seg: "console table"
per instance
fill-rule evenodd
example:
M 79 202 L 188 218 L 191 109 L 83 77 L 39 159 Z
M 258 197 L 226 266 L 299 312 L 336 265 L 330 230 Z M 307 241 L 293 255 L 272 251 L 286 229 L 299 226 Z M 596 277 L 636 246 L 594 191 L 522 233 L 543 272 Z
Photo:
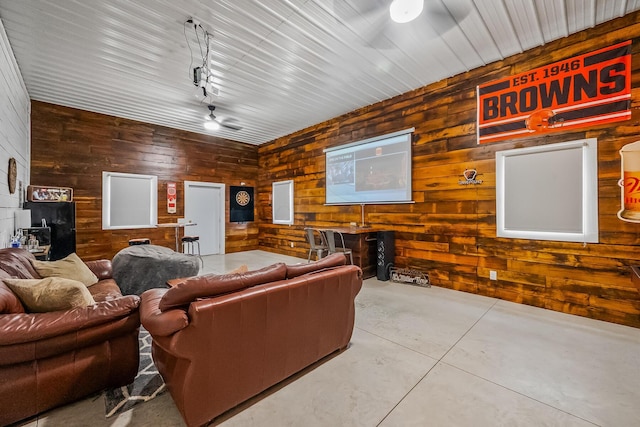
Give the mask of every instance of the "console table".
M 352 227 L 338 227 L 336 228 L 328 228 L 326 229 L 342 233 L 345 243 L 345 247 L 350 248 L 352 251 L 354 265 L 358 265 L 362 270 L 364 279 L 376 276 L 377 248 L 376 244 L 377 240 L 377 230 L 372 228 Z

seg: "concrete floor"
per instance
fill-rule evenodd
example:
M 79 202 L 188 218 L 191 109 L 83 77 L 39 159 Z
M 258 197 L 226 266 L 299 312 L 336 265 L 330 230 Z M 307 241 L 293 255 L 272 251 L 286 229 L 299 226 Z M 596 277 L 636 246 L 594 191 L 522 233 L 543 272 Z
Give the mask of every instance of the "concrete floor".
M 382 426 L 640 426 L 640 329 L 612 324 L 436 287 L 426 288 L 381 281 L 367 279 L 356 301 L 356 327 L 348 349 L 222 416 L 212 424 L 226 427 L 245 426 Z M 103 397 L 99 395 L 51 411 L 20 425 L 33 426 L 184 426 L 183 422 L 169 394 L 165 394 L 115 417 L 105 420 Z M 280 261 L 294 263 L 307 261 L 261 251 L 252 251 L 225 255 L 206 256 L 202 273 L 230 271 L 243 263 L 254 269 Z

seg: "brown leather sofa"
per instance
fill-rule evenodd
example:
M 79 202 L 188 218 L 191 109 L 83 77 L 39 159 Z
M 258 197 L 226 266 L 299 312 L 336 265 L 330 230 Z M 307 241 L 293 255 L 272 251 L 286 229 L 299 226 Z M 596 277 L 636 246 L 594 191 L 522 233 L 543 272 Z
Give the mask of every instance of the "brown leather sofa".
M 0 425 L 6 425 L 32 416 L 47 410 L 79 399 L 106 388 L 130 384 L 136 375 L 139 361 L 138 333 L 139 329 L 139 296 L 123 296 L 111 275 L 111 262 L 107 260 L 85 262 L 100 281 L 88 288 L 97 304 L 83 308 L 41 313 L 27 313 L 20 301 L 1 279 L 9 278 L 30 279 L 40 277 L 30 263 L 34 256 L 24 249 L 7 248 L 0 250 Z
M 353 331 L 355 315 L 354 300 L 362 285 L 362 273 L 359 267 L 345 264 L 345 255 L 338 252 L 314 263 L 295 265 L 275 264 L 260 270 L 237 274 L 199 276 L 172 283 L 172 289 L 152 289 L 142 293 L 141 322 L 153 337 L 152 353 L 155 363 L 187 425 L 192 426 L 205 425 L 219 415 L 276 384 L 335 351 L 347 348 Z

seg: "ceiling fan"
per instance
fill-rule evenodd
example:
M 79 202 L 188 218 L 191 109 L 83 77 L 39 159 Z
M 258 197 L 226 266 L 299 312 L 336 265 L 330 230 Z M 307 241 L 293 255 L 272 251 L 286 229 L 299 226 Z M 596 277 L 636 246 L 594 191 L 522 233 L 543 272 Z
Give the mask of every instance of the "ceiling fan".
M 237 126 L 230 124 L 225 121 L 220 120 L 215 116 L 214 111 L 216 108 L 214 105 L 210 104 L 208 105 L 209 113 L 205 117 L 204 127 L 208 130 L 217 130 L 222 127 L 231 130 L 238 131 L 242 129 L 242 127 Z
M 333 10 L 338 19 L 351 28 L 358 34 L 364 44 L 379 49 L 388 49 L 398 47 L 404 44 L 422 40 L 428 40 L 441 36 L 461 22 L 471 12 L 473 5 L 470 0 L 351 0 L 347 2 L 343 0 L 333 0 Z

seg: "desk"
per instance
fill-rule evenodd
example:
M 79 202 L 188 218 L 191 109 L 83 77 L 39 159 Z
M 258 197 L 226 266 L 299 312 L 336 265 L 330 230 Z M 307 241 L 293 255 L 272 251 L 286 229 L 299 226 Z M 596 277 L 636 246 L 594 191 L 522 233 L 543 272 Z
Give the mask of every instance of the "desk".
M 345 247 L 351 248 L 352 252 L 354 265 L 358 265 L 363 270 L 363 278 L 369 278 L 376 275 L 377 265 L 377 230 L 372 228 L 348 227 L 336 227 L 332 228 L 320 229 L 322 231 L 327 229 L 342 233 L 345 241 Z
M 186 223 L 181 223 L 175 222 L 177 223 L 167 223 L 157 224 L 157 227 L 164 228 L 175 228 L 175 251 L 177 252 L 181 252 L 179 249 L 179 229 L 188 226 L 194 226 L 198 224 L 190 222 Z

